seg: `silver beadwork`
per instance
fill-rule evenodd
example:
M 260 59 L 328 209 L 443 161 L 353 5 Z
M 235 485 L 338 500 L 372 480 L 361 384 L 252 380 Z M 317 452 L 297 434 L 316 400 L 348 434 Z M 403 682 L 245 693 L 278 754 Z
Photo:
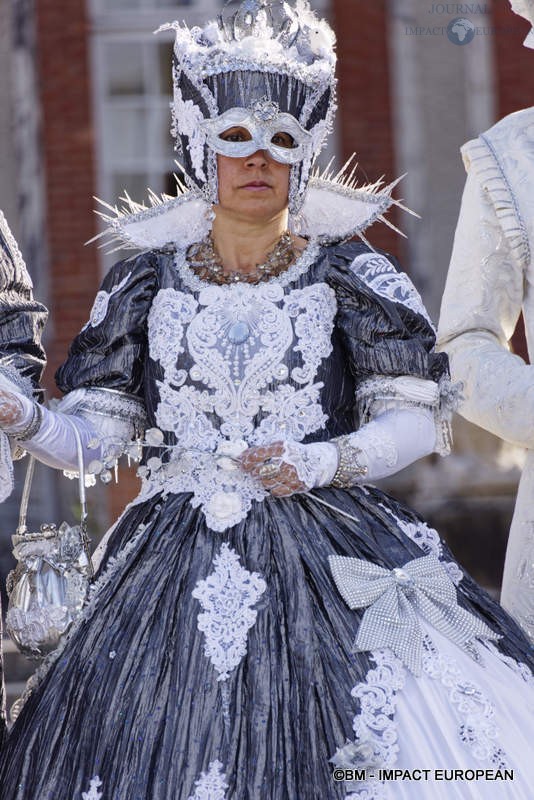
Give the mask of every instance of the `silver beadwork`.
M 341 436 L 330 441 L 337 446 L 339 460 L 336 472 L 330 484 L 336 488 L 348 488 L 358 483 L 361 478 L 365 478 L 368 473 L 368 467 L 361 464 L 362 450 L 350 444 L 350 436 Z
M 31 419 L 25 428 L 20 432 L 14 435 L 14 437 L 17 441 L 21 442 L 29 440 L 37 434 L 42 424 L 42 409 L 39 403 L 34 403 L 33 407 L 33 411 Z

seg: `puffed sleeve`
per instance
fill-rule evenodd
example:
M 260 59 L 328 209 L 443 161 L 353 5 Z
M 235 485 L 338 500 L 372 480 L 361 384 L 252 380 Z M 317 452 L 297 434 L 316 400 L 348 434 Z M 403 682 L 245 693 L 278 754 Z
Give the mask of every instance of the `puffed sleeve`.
M 23 392 L 28 395 L 37 390 L 46 361 L 45 354 L 41 344 L 42 332 L 46 322 L 48 313 L 45 307 L 34 300 L 32 283 L 16 242 L 0 210 L 0 371 L 16 383 Z
M 89 319 L 70 347 L 67 360 L 56 373 L 56 384 L 66 395 L 58 408 L 64 413 L 79 415 L 89 419 L 101 436 L 126 442 L 138 435 L 143 428 L 146 414 L 143 393 L 144 369 L 147 356 L 147 319 L 157 282 L 157 253 L 147 253 L 134 258 L 119 262 L 107 274 L 95 299 Z
M 142 396 L 143 372 L 147 346 L 147 317 L 155 290 L 156 280 L 155 257 L 148 253 L 136 258 L 123 261 L 112 267 L 104 279 L 93 305 L 89 319 L 71 345 L 66 362 L 56 371 L 57 386 L 66 393 L 79 388 L 100 387 L 127 393 L 136 396 Z
M 347 364 L 355 380 L 355 400 L 361 425 L 392 409 L 419 408 L 431 410 L 435 416 L 437 451 L 445 455 L 450 449 L 449 423 L 454 403 L 454 392 L 450 386 L 447 357 L 435 351 L 435 330 L 417 291 L 405 273 L 401 272 L 395 258 L 382 252 L 376 252 L 361 244 L 350 244 L 337 249 L 330 259 L 332 267 L 327 280 L 336 293 L 337 305 L 336 325 L 345 351 Z

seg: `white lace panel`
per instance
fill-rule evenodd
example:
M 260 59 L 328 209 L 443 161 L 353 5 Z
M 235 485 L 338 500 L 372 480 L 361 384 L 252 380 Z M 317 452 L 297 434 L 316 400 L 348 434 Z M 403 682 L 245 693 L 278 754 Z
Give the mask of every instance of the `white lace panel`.
M 331 335 L 337 306 L 333 289 L 321 283 L 285 292 L 280 283 L 268 283 L 256 285 L 203 286 L 197 298 L 173 289 L 161 289 L 154 299 L 148 319 L 150 357 L 164 367 L 164 379 L 157 384 L 161 398 L 155 413 L 160 430 L 174 433 L 180 446 L 172 454 L 170 463 L 155 472 L 145 470 L 141 500 L 158 491 L 193 493 L 192 505 L 202 507 L 208 527 L 221 532 L 245 517 L 253 500 L 262 500 L 267 495 L 260 483 L 221 456 L 221 448 L 231 443 L 239 448 L 286 439 L 300 442 L 306 435 L 323 428 L 327 419 L 320 404 L 321 383 L 314 382 L 320 363 L 332 352 Z M 188 372 L 178 365 L 185 352 L 193 362 Z M 291 353 L 299 354 L 298 365 L 289 369 Z
M 399 748 L 397 742 L 397 731 L 394 716 L 396 705 L 396 693 L 404 687 L 404 668 L 401 661 L 388 648 L 371 651 L 370 656 L 377 666 L 368 672 L 364 681 L 355 685 L 350 694 L 359 701 L 360 710 L 353 719 L 354 742 L 348 742 L 336 751 L 331 760 L 337 766 L 350 768 L 391 767 L 395 763 Z
M 474 758 L 496 769 L 508 769 L 506 754 L 497 742 L 499 730 L 494 720 L 495 708 L 476 683 L 465 677 L 456 663 L 437 650 L 429 636 L 424 637 L 423 667 L 424 672 L 433 679 L 439 681 L 446 690 L 450 704 L 454 708 L 459 720 L 458 731 L 461 740 Z
M 254 625 L 258 612 L 252 608 L 266 589 L 266 583 L 258 573 L 251 573 L 241 566 L 237 553 L 224 543 L 214 561 L 214 570 L 206 579 L 198 581 L 191 595 L 201 603 L 203 610 L 198 616 L 198 629 L 205 634 L 205 654 L 210 660 L 219 674 L 217 680 L 222 681 L 227 679 L 231 671 L 237 667 L 247 652 L 247 637 L 249 629 Z
M 367 284 L 374 292 L 394 302 L 405 306 L 425 318 L 434 330 L 434 326 L 425 308 L 421 297 L 412 282 L 405 273 L 397 271 L 393 265 L 385 256 L 375 253 L 363 253 L 355 258 L 350 269 Z
M 103 793 L 98 790 L 103 786 L 102 782 L 98 776 L 94 776 L 90 782 L 89 790 L 86 792 L 82 792 L 82 800 L 101 800 L 103 797 Z
M 195 783 L 195 793 L 189 796 L 188 800 L 225 800 L 225 793 L 228 786 L 225 780 L 225 775 L 223 771 L 223 765 L 217 760 L 210 762 L 207 772 L 201 773 L 201 777 Z

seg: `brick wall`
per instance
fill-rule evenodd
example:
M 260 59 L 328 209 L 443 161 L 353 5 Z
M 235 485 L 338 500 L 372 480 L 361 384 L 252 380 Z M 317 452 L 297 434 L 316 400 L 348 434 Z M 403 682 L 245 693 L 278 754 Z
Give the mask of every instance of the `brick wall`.
M 40 0 L 37 4 L 38 67 L 42 108 L 43 149 L 45 165 L 48 246 L 50 267 L 49 286 L 51 319 L 47 339 L 48 366 L 44 380 L 51 396 L 57 395 L 53 377 L 56 369 L 65 358 L 69 344 L 86 320 L 100 280 L 98 252 L 94 245 L 83 246 L 96 232 L 93 197 L 96 193 L 95 174 L 94 135 L 89 64 L 89 28 L 85 0 L 70 0 L 67 14 L 64 0 Z M 122 469 L 120 483 L 105 493 L 110 505 L 109 515 L 112 520 L 136 492 L 136 482 L 131 472 Z
M 339 108 L 337 122 L 341 127 L 340 141 L 343 159 L 347 158 L 355 151 L 360 166 L 359 175 L 360 182 L 373 181 L 384 175 L 388 182 L 396 177 L 394 158 L 389 72 L 390 68 L 388 46 L 387 2 L 383 0 L 332 0 L 332 20 L 337 36 L 339 92 Z M 372 243 L 395 254 L 399 253 L 399 237 L 385 226 L 378 223 L 369 232 Z M 395 223 L 395 214 L 393 209 L 389 216 Z

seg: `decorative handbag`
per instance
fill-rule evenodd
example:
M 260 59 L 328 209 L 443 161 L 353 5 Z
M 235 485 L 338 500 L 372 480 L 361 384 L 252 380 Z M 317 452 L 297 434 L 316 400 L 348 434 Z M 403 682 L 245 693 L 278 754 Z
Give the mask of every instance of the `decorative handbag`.
M 36 459 L 30 456 L 21 502 L 19 521 L 16 533 L 12 538 L 14 555 L 18 562 L 16 568 L 8 575 L 7 584 L 9 603 L 6 618 L 6 629 L 21 652 L 33 660 L 39 660 L 55 649 L 62 637 L 82 611 L 93 572 L 87 530 L 87 514 L 82 446 L 77 429 L 72 424 L 77 444 L 79 474 L 79 492 L 81 511 L 80 524 L 71 526 L 64 522 L 58 527 L 53 524 L 41 524 L 39 532 L 28 532 L 26 524 L 28 504 Z

